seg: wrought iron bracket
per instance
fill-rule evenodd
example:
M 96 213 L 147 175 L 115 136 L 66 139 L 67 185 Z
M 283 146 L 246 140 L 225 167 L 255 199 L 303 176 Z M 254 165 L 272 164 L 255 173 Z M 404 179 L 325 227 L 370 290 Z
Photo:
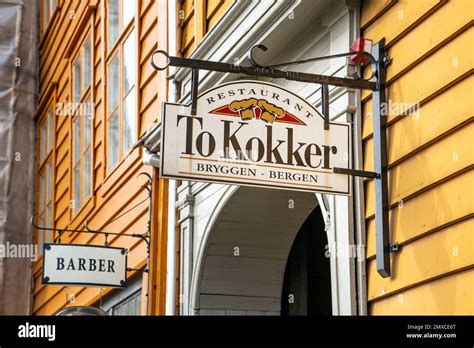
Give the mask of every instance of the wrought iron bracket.
M 322 85 L 321 88 L 321 100 L 322 112 L 324 119 L 324 128 L 325 130 L 329 130 L 330 119 L 329 110 L 329 89 L 328 85 Z
M 375 180 L 375 210 L 376 232 L 376 249 L 377 271 L 383 277 L 391 277 L 390 256 L 391 246 L 389 242 L 389 208 L 387 178 L 387 146 L 386 131 L 387 123 L 386 116 L 382 112 L 386 102 L 385 84 L 386 80 L 386 69 L 391 60 L 386 54 L 385 39 L 381 40 L 373 46 L 371 53 L 360 51 L 356 51 L 264 66 L 257 62 L 254 55 L 256 49 L 266 51 L 267 47 L 263 45 L 255 45 L 249 50 L 248 57 L 250 66 L 171 56 L 166 52 L 162 50 L 155 51 L 151 57 L 151 66 L 160 71 L 166 70 L 169 66 L 192 69 L 191 88 L 191 113 L 195 116 L 197 109 L 197 104 L 199 77 L 199 70 L 203 70 L 226 73 L 241 74 L 257 77 L 265 77 L 317 84 L 321 85 L 321 106 L 324 123 L 324 129 L 328 130 L 330 125 L 329 112 L 329 85 L 339 87 L 372 91 L 373 116 L 374 172 L 342 168 L 334 168 L 334 172 L 354 176 L 370 178 Z M 372 69 L 372 74 L 366 79 L 362 79 L 358 76 L 346 77 L 339 77 L 284 70 L 280 70 L 279 68 L 303 64 L 310 62 L 351 56 L 356 54 L 363 55 L 369 59 Z M 161 66 L 155 63 L 155 58 L 159 55 L 165 60 Z
M 136 272 L 140 272 L 149 273 L 149 269 L 148 268 L 142 269 L 129 268 L 128 266 L 127 271 L 127 272 L 136 271 Z M 146 295 L 148 296 L 148 292 Z

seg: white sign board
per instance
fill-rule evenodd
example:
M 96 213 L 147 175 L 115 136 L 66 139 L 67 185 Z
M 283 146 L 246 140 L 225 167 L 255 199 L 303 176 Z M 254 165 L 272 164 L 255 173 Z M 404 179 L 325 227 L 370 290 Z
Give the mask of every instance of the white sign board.
M 329 130 L 324 130 L 324 120 L 321 114 L 309 103 L 291 92 L 273 84 L 259 81 L 238 81 L 225 84 L 204 92 L 198 97 L 196 115 L 192 117 L 189 105 L 165 103 L 162 124 L 161 155 L 161 176 L 171 178 L 296 190 L 342 194 L 350 194 L 349 175 L 332 173 L 334 167 L 349 168 L 350 158 L 350 124 L 330 122 Z
M 101 246 L 61 244 L 44 244 L 43 253 L 43 267 L 42 284 L 49 284 L 115 287 L 126 287 L 127 258 L 127 250 L 123 248 L 117 248 Z

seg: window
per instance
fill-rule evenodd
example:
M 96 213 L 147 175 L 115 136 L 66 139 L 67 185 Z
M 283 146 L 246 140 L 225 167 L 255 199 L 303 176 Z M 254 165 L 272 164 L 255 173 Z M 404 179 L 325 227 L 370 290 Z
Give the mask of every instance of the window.
M 79 52 L 73 64 L 73 94 L 75 103 L 81 103 L 84 95 L 88 94 L 91 83 L 91 62 L 92 58 L 91 47 L 91 40 L 88 36 L 83 46 Z
M 108 0 L 108 48 L 110 52 L 107 65 L 107 168 L 109 172 L 128 152 L 136 137 L 136 113 L 136 68 L 137 64 L 136 57 L 136 40 L 133 26 L 134 8 L 134 2 L 113 0 Z
M 73 212 L 76 212 L 87 200 L 91 195 L 92 191 L 92 152 L 91 139 L 94 113 L 93 112 L 93 105 L 91 101 L 92 50 L 90 37 L 87 37 L 76 58 L 72 66 L 72 82 L 74 106 L 74 113 L 72 123 L 72 139 L 73 144 L 72 159 L 73 163 L 72 176 L 72 206 Z
M 38 206 L 38 222 L 39 226 L 51 228 L 54 224 L 52 212 L 53 173 L 52 151 L 53 147 L 54 131 L 54 114 L 53 107 L 51 107 L 46 115 L 40 120 L 38 130 L 39 128 L 39 162 L 38 171 L 39 183 Z M 37 243 L 41 252 L 42 250 L 42 245 L 46 242 L 50 242 L 50 236 L 48 231 L 37 231 Z
M 41 0 L 42 14 L 42 25 L 43 31 L 45 30 L 54 11 L 56 7 L 56 0 Z
M 134 1 L 118 0 L 109 0 L 108 3 L 108 47 L 109 53 L 116 43 L 120 35 L 127 27 L 130 23 L 134 15 L 135 9 L 134 5 Z

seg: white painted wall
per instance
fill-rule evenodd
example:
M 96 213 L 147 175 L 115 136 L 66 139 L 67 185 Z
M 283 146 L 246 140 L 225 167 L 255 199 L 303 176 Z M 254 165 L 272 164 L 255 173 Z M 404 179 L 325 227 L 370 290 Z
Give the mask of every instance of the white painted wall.
M 256 43 L 263 43 L 269 47 L 268 51 L 257 56 L 259 63 L 269 64 L 344 52 L 348 51 L 350 43 L 354 40 L 353 21 L 354 13 L 349 12 L 343 1 L 244 1 L 236 2 L 213 30 L 209 33 L 194 54 L 195 58 L 248 64 L 245 60 L 248 49 Z M 181 314 L 278 314 L 279 302 L 249 301 L 250 307 L 241 308 L 242 302 L 219 302 L 218 298 L 200 294 L 204 285 L 204 292 L 209 292 L 209 281 L 202 281 L 203 276 L 226 277 L 226 269 L 233 268 L 231 263 L 219 270 L 218 263 L 233 262 L 228 259 L 216 259 L 217 255 L 207 258 L 208 252 L 215 253 L 218 246 L 209 245 L 211 236 L 228 208 L 226 204 L 238 192 L 236 186 L 185 182 L 178 190 L 178 206 L 181 219 Z M 354 259 L 331 257 L 333 314 L 347 315 L 356 313 L 356 301 Z M 353 244 L 352 197 L 324 195 L 328 206 L 327 217 L 327 229 L 329 244 L 344 245 Z M 347 121 L 354 109 L 355 92 L 340 88 L 330 88 L 330 115 L 334 119 Z M 289 68 L 293 70 L 346 77 L 348 70 L 345 57 L 329 61 L 317 62 Z M 275 79 L 273 82 L 293 91 L 319 107 L 321 89 L 316 85 Z M 204 90 L 216 84 L 238 78 L 236 75 L 201 72 L 199 89 Z M 289 234 L 297 234 L 299 221 L 310 213 L 309 207 L 316 205 L 318 201 L 313 194 L 305 207 L 294 225 L 288 224 L 286 229 Z M 189 71 L 179 70 L 176 76 L 182 83 L 182 101 L 189 101 Z M 269 276 L 284 270 L 284 259 L 266 268 Z M 229 229 L 227 240 L 244 240 L 243 231 Z M 273 289 L 265 289 L 269 293 L 275 293 L 281 284 L 276 282 Z M 234 200 L 232 209 L 236 215 L 235 207 L 239 207 L 239 201 Z M 245 188 L 245 192 L 261 192 L 257 189 Z M 240 203 L 243 210 L 245 203 L 245 194 Z M 288 243 L 281 242 L 280 246 L 285 249 Z M 249 263 L 248 268 L 255 267 L 255 263 Z M 206 259 L 214 261 L 205 265 Z M 254 276 L 264 277 L 263 272 Z M 300 193 L 286 192 L 295 195 Z M 320 203 L 323 198 L 318 196 Z

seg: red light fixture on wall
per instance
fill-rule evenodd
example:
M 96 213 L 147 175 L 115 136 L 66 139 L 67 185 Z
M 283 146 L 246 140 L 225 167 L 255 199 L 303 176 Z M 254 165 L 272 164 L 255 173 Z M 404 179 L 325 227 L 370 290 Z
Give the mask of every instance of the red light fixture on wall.
M 372 41 L 362 37 L 358 37 L 351 45 L 351 51 L 358 52 L 363 51 L 369 53 L 371 53 L 372 49 Z M 365 64 L 369 60 L 366 56 L 359 54 L 355 54 L 350 57 L 351 61 L 358 63 Z

